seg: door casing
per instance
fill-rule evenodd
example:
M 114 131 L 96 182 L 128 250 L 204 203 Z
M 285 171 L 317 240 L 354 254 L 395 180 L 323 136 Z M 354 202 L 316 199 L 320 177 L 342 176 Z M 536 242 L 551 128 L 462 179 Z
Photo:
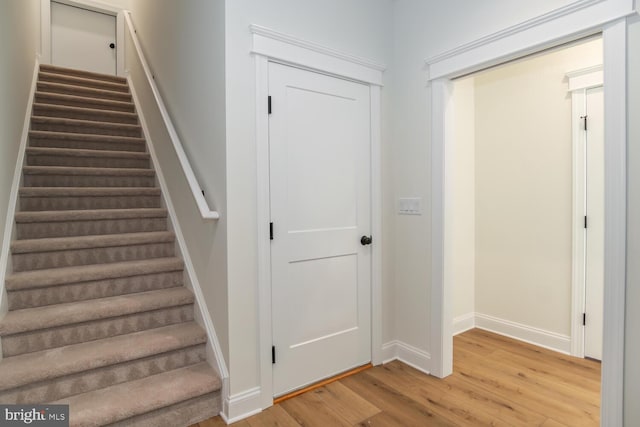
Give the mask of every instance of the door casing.
M 384 66 L 342 53 L 329 48 L 295 38 L 260 26 L 252 25 L 250 29 L 253 35 L 253 46 L 256 68 L 256 92 L 257 196 L 258 266 L 259 360 L 260 386 L 255 395 L 254 412 L 273 405 L 273 379 L 271 355 L 272 337 L 271 318 L 271 263 L 269 229 L 270 208 L 269 167 L 268 80 L 268 63 L 275 62 L 366 84 L 370 89 L 371 133 L 371 227 L 374 243 L 371 248 L 371 322 L 372 363 L 376 365 L 382 363 L 382 295 L 381 250 L 382 246 L 381 203 L 381 126 L 380 99 Z M 232 397 L 227 406 L 227 421 L 233 421 L 235 412 Z M 246 416 L 249 408 L 243 407 Z
M 125 22 L 124 11 L 119 8 L 91 0 L 55 0 L 56 2 L 89 10 L 111 15 L 116 17 L 116 44 L 117 48 L 116 57 L 116 75 L 121 76 L 126 76 L 125 63 Z M 41 0 L 41 54 L 40 63 L 45 64 L 51 64 L 52 60 L 51 51 L 51 0 Z

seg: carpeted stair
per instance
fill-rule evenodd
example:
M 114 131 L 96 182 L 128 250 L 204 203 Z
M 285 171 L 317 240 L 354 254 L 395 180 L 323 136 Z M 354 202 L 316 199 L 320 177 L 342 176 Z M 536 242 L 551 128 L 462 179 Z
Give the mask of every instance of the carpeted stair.
M 126 80 L 118 77 L 42 65 L 39 74 L 18 209 L 11 251 L 11 269 L 5 281 L 9 311 L 0 322 L 3 359 L 0 363 L 0 404 L 69 403 L 71 426 L 187 426 L 219 414 L 221 381 L 206 361 L 206 333 L 194 320 L 194 295 L 183 285 L 184 265 L 175 250 L 175 235 L 169 230 L 167 217 Z

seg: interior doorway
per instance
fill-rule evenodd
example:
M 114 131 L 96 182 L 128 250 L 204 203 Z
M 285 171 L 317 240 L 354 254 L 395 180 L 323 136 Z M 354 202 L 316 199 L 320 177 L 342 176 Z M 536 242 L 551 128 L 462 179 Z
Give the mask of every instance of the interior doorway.
M 602 65 L 602 38 L 597 36 L 524 58 L 459 79 L 455 82 L 453 96 L 455 121 L 451 179 L 452 196 L 446 232 L 451 236 L 451 245 L 446 249 L 445 280 L 451 286 L 453 298 L 453 335 L 475 328 L 480 328 L 562 353 L 601 359 L 602 327 L 604 244 L 603 229 L 604 148 L 602 89 L 591 88 L 585 98 L 590 100 L 593 125 L 588 132 L 583 129 L 585 112 L 573 107 L 567 72 Z M 583 184 L 576 187 L 574 135 L 593 141 L 588 157 L 585 148 Z M 573 341 L 589 334 L 592 349 L 581 353 L 574 351 Z M 583 210 L 576 210 L 575 191 L 582 191 Z M 576 249 L 576 233 L 581 233 L 583 246 Z M 574 303 L 578 291 L 583 293 L 581 306 Z M 577 269 L 575 256 L 580 250 L 583 258 Z M 587 210 L 590 224 L 588 229 L 583 228 Z M 590 319 L 591 329 L 583 325 L 585 316 Z M 582 280 L 582 290 L 573 285 L 576 280 Z M 573 225 L 579 219 L 579 228 Z M 579 322 L 581 329 L 573 328 Z
M 117 70 L 117 20 L 115 15 L 87 9 L 74 5 L 52 1 L 50 5 L 51 19 L 51 63 L 58 66 L 77 69 L 105 74 L 115 75 Z

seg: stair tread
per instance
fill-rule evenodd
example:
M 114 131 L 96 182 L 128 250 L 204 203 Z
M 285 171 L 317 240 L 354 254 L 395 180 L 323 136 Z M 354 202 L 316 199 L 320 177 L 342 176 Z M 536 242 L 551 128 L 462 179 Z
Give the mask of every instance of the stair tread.
M 108 74 L 94 72 L 74 69 L 55 65 L 47 64 L 40 64 L 40 72 L 50 72 L 58 74 L 67 75 L 77 75 L 92 76 L 97 79 L 107 79 L 111 81 L 127 82 L 125 77 Z
M 129 142 L 133 144 L 145 143 L 145 139 L 141 137 L 134 137 L 110 135 L 90 134 L 67 132 L 50 131 L 34 130 L 30 130 L 29 135 L 32 137 L 44 139 L 58 139 L 79 140 L 83 140 L 95 142 Z M 100 150 L 89 150 L 92 151 L 102 151 Z
M 6 287 L 8 291 L 13 291 L 84 282 L 135 276 L 140 275 L 183 270 L 184 264 L 179 257 L 169 257 L 111 263 L 47 269 L 14 273 L 6 277 Z
M 147 218 L 167 217 L 167 209 L 161 208 L 133 208 L 131 209 L 108 209 L 86 210 L 53 211 L 17 212 L 15 216 L 16 223 L 58 222 L 71 221 L 101 220 L 114 219 Z
M 156 187 L 20 187 L 20 195 L 24 197 L 62 197 L 71 196 L 75 197 L 80 196 L 141 196 L 160 195 L 160 189 Z
M 12 241 L 11 246 L 12 254 L 21 254 L 37 252 L 44 252 L 70 250 L 125 246 L 131 245 L 148 244 L 164 242 L 171 242 L 175 240 L 175 233 L 168 231 L 155 231 L 153 232 L 147 232 L 116 234 L 80 236 L 61 237 L 19 240 Z
M 68 148 L 43 147 L 26 147 L 26 153 L 32 155 L 53 155 L 62 156 L 85 157 L 102 157 L 135 159 L 146 160 L 150 159 L 149 153 L 143 152 L 120 151 L 110 150 L 97 150 Z M 74 166 L 68 166 L 71 168 Z
M 23 166 L 23 173 L 29 175 L 58 175 L 101 176 L 154 176 L 156 172 L 152 169 L 132 168 L 115 168 L 93 167 L 80 167 L 58 166 Z
M 85 107 L 77 107 L 64 105 L 41 103 L 36 102 L 33 105 L 34 108 L 49 110 L 69 112 L 80 113 L 85 113 L 115 117 L 125 118 L 132 119 L 137 119 L 138 115 L 134 113 L 118 111 L 98 109 Z
M 102 99 L 78 95 L 64 94 L 52 92 L 48 92 L 36 91 L 35 96 L 36 99 L 44 97 L 45 98 L 70 101 L 76 101 L 83 102 L 91 104 L 97 104 L 113 106 L 126 107 L 134 107 L 133 101 L 121 101 L 109 99 Z M 57 105 L 56 103 L 51 105 Z
M 129 92 L 128 84 L 125 82 L 115 82 L 89 78 L 59 73 L 54 73 L 40 70 L 39 74 L 39 78 L 45 78 L 40 81 L 50 82 L 51 81 L 46 79 L 56 78 L 68 82 L 67 84 L 77 86 L 96 85 L 101 86 L 121 92 Z
M 0 336 L 9 335 L 43 329 L 121 316 L 183 305 L 192 304 L 194 300 L 193 294 L 187 289 L 183 287 L 179 287 L 138 293 L 38 307 L 9 311 L 0 323 Z
M 128 124 L 118 123 L 99 121 L 79 119 L 64 118 L 43 116 L 38 116 L 34 115 L 31 119 L 31 123 L 64 125 L 77 126 L 82 125 L 103 128 L 130 129 L 136 130 L 142 127 L 138 124 Z
M 72 93 L 77 92 L 83 92 L 92 96 L 86 96 L 95 98 L 104 99 L 104 97 L 112 97 L 129 100 L 131 99 L 131 94 L 123 92 L 95 88 L 82 86 L 78 86 L 60 83 L 43 81 L 37 81 L 37 92 L 48 92 L 48 90 L 55 89 L 67 91 Z
M 213 369 L 205 361 L 197 364 L 148 377 L 138 380 L 120 384 L 70 397 L 53 403 L 58 404 L 69 404 L 72 409 L 70 416 L 70 426 L 93 426 L 104 425 L 123 420 L 200 396 L 218 391 L 221 387 L 221 382 Z
M 6 390 L 35 382 L 41 381 L 138 359 L 204 343 L 206 339 L 206 332 L 193 321 L 177 324 L 83 343 L 5 358 L 0 365 L 0 390 Z

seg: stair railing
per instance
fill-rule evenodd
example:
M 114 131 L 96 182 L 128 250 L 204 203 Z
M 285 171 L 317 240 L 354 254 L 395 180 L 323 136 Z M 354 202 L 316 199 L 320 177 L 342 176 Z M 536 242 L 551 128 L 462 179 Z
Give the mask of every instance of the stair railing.
M 220 218 L 219 212 L 211 209 L 206 199 L 198 182 L 180 139 L 176 131 L 155 81 L 152 73 L 144 55 L 129 12 L 125 11 L 124 15 L 127 26 L 129 32 L 139 60 L 152 91 L 155 101 L 158 107 L 174 148 L 176 154 L 201 215 L 204 220 L 216 220 Z

